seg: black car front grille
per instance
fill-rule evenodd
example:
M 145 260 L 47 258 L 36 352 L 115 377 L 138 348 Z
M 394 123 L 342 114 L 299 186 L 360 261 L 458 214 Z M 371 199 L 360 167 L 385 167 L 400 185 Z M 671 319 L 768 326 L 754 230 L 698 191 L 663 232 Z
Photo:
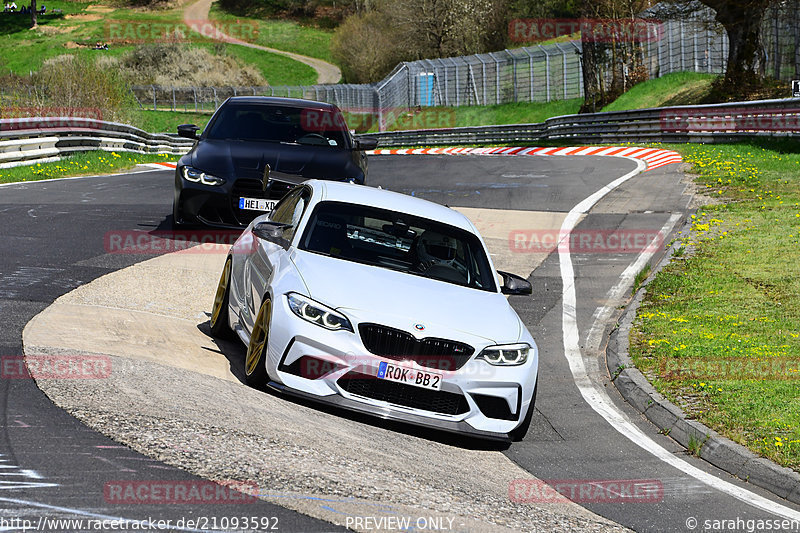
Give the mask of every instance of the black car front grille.
M 445 339 L 433 338 L 416 339 L 408 332 L 376 324 L 362 323 L 359 327 L 359 332 L 364 345 L 370 353 L 383 357 L 399 361 L 406 360 L 412 360 L 425 367 L 445 371 L 451 371 L 458 370 L 468 362 L 474 352 L 474 347 L 464 343 Z
M 449 415 L 456 415 L 465 413 L 469 411 L 468 402 L 462 394 L 425 389 L 401 383 L 394 382 L 357 372 L 351 371 L 340 378 L 337 382 L 340 387 L 351 394 L 382 401 L 401 406 Z

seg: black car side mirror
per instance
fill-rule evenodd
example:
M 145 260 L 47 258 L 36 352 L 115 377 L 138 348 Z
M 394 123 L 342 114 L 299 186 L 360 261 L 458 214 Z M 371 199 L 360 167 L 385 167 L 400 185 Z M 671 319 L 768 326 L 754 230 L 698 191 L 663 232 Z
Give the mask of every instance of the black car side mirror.
M 374 150 L 378 145 L 378 139 L 373 137 L 355 137 L 354 142 L 354 150 Z
M 198 139 L 197 131 L 199 127 L 193 124 L 185 124 L 177 126 L 178 136 L 196 140 Z
M 291 227 L 291 225 L 272 221 L 263 221 L 256 224 L 253 228 L 252 233 L 258 238 L 279 245 L 285 249 L 289 247 L 289 241 L 283 237 L 284 230 Z
M 532 294 L 532 285 L 528 281 L 517 275 L 508 272 L 498 271 L 503 279 L 503 285 L 500 291 L 504 294 L 513 295 L 528 295 Z

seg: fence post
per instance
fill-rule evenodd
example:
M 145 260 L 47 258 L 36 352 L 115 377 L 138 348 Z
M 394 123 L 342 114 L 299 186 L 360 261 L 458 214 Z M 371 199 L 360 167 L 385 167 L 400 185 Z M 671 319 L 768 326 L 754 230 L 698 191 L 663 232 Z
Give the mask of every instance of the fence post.
M 213 92 L 214 96 L 214 109 L 216 110 L 218 107 L 219 106 L 218 101 L 217 92 L 215 87 L 212 87 Z
M 475 55 L 481 63 L 482 79 L 482 89 L 483 101 L 482 105 L 486 105 L 486 85 L 487 81 L 486 76 L 486 64 L 480 55 Z
M 196 87 L 192 87 L 193 93 L 194 102 L 195 112 L 199 111 L 198 110 L 197 94 Z
M 514 102 L 518 102 L 518 91 L 517 82 L 518 84 L 517 75 L 517 64 L 516 57 L 507 49 L 503 50 L 508 54 L 511 60 L 512 64 L 512 72 L 513 86 Z
M 550 58 L 545 48 L 540 45 L 537 45 L 542 52 L 543 52 L 545 56 L 546 78 L 546 101 L 549 102 L 551 101 L 550 82 Z
M 500 68 L 498 59 L 493 55 L 495 54 L 490 52 L 489 55 L 494 61 L 496 74 L 495 79 L 495 88 L 496 104 L 500 104 L 499 86 L 500 88 L 500 77 L 499 72 Z
M 523 52 L 524 50 L 528 57 L 529 69 L 529 102 L 534 102 L 534 75 L 533 56 L 529 51 L 528 47 L 523 47 Z
M 460 97 L 458 65 L 455 60 L 451 56 L 450 60 L 454 66 L 455 72 L 455 87 L 456 103 L 456 107 L 460 107 Z
M 151 87 L 153 95 L 153 109 L 154 111 L 157 110 L 156 90 L 155 85 L 151 85 Z
M 175 111 L 176 109 L 176 102 L 175 91 L 175 87 L 172 87 L 172 110 Z
M 668 74 L 673 72 L 672 47 L 672 21 L 668 19 L 667 25 L 668 23 L 667 42 L 667 54 L 669 69 Z M 662 76 L 667 73 L 663 73 Z
M 381 93 L 379 89 L 375 87 L 375 92 L 377 97 L 378 117 L 379 132 L 383 132 L 385 130 L 383 114 L 381 98 Z
M 679 20 L 679 31 L 680 53 L 680 65 L 681 71 L 686 71 L 685 64 L 685 60 L 684 39 L 685 35 L 684 30 L 684 24 L 683 20 Z

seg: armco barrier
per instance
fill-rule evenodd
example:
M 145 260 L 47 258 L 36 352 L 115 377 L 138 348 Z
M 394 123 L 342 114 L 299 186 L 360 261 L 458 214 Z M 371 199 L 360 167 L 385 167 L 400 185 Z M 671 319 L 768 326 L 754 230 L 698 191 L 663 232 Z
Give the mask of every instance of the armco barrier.
M 800 133 L 800 98 L 689 106 L 682 106 L 552 117 L 543 123 L 400 131 L 369 134 L 379 139 L 379 147 L 460 145 L 471 144 L 526 144 L 554 141 L 576 144 L 634 143 L 663 142 L 684 143 L 688 142 L 715 143 L 762 137 L 799 137 Z M 95 150 L 182 154 L 191 148 L 193 141 L 170 134 L 150 134 L 132 126 L 86 118 L 47 118 L 0 119 L 0 168 L 51 160 L 69 152 Z
M 0 168 L 53 161 L 73 152 L 97 150 L 145 153 L 167 153 L 176 155 L 185 153 L 194 145 L 192 140 L 178 137 L 174 134 L 153 134 L 128 125 L 81 117 L 32 117 L 0 119 Z
M 714 143 L 731 142 L 748 138 L 768 136 L 778 137 L 783 136 L 797 137 L 800 133 L 800 98 L 689 106 L 681 106 L 625 111 L 560 116 L 551 118 L 542 123 L 467 127 L 374 133 L 381 147 L 412 146 L 434 146 L 466 144 L 521 144 L 548 141 L 561 141 L 578 144 L 591 144 L 661 142 L 683 143 L 688 142 Z

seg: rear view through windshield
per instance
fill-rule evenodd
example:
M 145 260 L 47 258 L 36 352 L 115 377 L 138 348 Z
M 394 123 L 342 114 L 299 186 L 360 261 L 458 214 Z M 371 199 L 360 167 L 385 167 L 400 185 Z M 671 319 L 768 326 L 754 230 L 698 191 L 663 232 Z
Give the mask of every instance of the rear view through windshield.
M 346 148 L 347 126 L 340 112 L 324 109 L 252 104 L 233 104 L 224 106 L 210 127 L 207 138 L 213 140 L 239 140 L 325 146 L 335 148 Z

